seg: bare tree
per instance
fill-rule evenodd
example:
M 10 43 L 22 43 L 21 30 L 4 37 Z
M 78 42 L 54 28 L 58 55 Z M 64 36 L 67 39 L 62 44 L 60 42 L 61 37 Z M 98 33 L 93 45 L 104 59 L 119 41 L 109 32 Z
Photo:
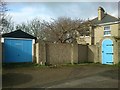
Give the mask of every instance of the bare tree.
M 66 17 L 60 17 L 57 19 L 52 19 L 52 22 L 50 22 L 38 19 L 39 18 L 32 19 L 34 20 L 29 21 L 26 23 L 24 23 L 17 25 L 16 29 L 20 29 L 32 35 L 33 35 L 39 39 L 47 41 L 56 42 L 67 43 L 71 43 L 76 42 L 76 37 L 90 35 L 89 28 L 90 23 L 91 22 L 80 19 L 76 19 L 74 20 L 70 18 Z
M 24 23 L 16 25 L 16 29 L 20 29 L 38 38 L 39 39 L 43 39 L 44 37 L 43 36 L 45 35 L 41 35 L 44 33 L 42 32 L 41 32 L 44 28 L 44 26 L 42 20 L 41 20 L 37 18 L 36 18 L 32 20 L 27 22 L 28 23 Z
M 83 20 L 79 19 L 71 20 L 73 19 L 65 17 L 61 17 L 57 19 L 58 20 L 52 19 L 55 20 L 51 23 L 47 23 L 45 22 L 44 24 L 47 28 L 47 30 L 52 32 L 53 35 L 51 36 L 55 35 L 53 36 L 56 36 L 54 40 L 56 40 L 57 37 L 57 41 L 55 42 L 67 43 L 65 42 L 72 43 L 77 39 L 75 38 L 79 36 L 82 35 L 80 36 L 90 35 L 89 28 L 89 26 L 90 22 L 88 21 Z
M 14 23 L 12 21 L 12 17 L 9 16 L 6 12 L 8 11 L 7 4 L 6 2 L 2 1 L 0 3 L 0 35 L 2 33 L 6 33 L 11 31 L 14 30 Z

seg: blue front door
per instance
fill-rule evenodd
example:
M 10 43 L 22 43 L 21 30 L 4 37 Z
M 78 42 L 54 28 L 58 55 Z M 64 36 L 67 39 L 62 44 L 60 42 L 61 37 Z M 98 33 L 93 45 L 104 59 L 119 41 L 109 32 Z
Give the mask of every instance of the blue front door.
M 105 39 L 104 41 L 103 39 L 102 46 L 102 64 L 113 64 L 113 53 L 114 55 L 113 50 L 113 41 L 109 39 Z
M 21 39 L 23 40 L 19 39 L 5 39 L 3 47 L 4 50 L 3 55 L 3 62 L 32 62 L 32 40 L 27 40 Z

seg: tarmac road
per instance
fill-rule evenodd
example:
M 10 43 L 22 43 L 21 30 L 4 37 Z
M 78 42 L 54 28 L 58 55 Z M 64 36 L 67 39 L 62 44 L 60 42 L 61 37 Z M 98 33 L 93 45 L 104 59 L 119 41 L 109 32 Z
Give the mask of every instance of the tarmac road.
M 95 64 L 96 65 L 86 64 L 88 65 L 83 65 L 65 66 L 59 66 L 54 68 L 46 67 L 28 67 L 10 68 L 3 68 L 2 78 L 3 84 L 3 88 L 118 88 L 118 67 L 114 66 L 103 65 Z

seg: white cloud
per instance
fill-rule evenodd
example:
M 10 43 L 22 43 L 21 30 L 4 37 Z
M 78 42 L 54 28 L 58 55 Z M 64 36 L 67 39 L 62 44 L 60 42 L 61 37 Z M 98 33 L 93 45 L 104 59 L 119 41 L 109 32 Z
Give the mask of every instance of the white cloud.
M 11 12 L 10 14 L 12 17 L 14 22 L 18 24 L 19 23 L 26 21 L 33 18 L 33 16 L 29 15 L 32 13 L 28 12 Z
M 14 12 L 16 11 L 8 13 L 12 16 L 13 20 L 16 24 L 19 24 L 23 22 L 29 21 L 37 17 L 41 19 L 48 20 L 48 21 L 52 18 L 48 15 L 43 13 L 44 10 L 40 9 L 42 10 L 42 14 L 41 11 L 36 8 L 26 7 L 24 8 L 23 8 L 18 12 Z
M 22 12 L 28 12 L 32 13 L 36 12 L 36 8 L 28 7 L 24 7 L 26 8 L 22 8 L 21 11 Z
M 20 12 L 11 12 L 10 15 L 12 16 L 13 20 L 16 24 L 21 23 L 33 17 L 29 15 L 31 14 L 30 13 Z
M 108 13 L 116 17 L 118 16 L 118 10 L 115 9 L 117 8 L 115 3 L 23 3 L 19 4 L 14 7 L 15 4 L 13 3 L 12 9 L 15 11 L 10 11 L 10 15 L 12 16 L 14 21 L 18 24 L 18 23 L 25 22 L 29 20 L 31 20 L 37 17 L 44 20 L 49 21 L 52 19 L 50 18 L 54 18 L 54 19 L 58 17 L 63 16 L 70 17 L 74 19 L 74 18 L 89 19 L 87 18 L 92 19 L 96 17 L 97 17 L 97 10 L 98 6 L 101 6 L 102 5 Z

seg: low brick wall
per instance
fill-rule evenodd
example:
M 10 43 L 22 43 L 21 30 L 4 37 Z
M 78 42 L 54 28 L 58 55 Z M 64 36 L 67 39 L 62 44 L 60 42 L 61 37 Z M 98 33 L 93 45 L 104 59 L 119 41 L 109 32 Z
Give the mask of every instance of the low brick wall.
M 78 63 L 88 62 L 88 46 L 86 45 L 78 45 Z
M 88 45 L 88 62 L 92 62 L 96 63 L 99 62 L 99 58 L 98 60 L 99 57 L 98 52 L 99 54 L 99 50 L 97 46 L 95 45 Z
M 46 46 L 45 42 L 41 41 L 40 40 L 37 44 L 36 42 L 35 49 L 35 55 L 36 63 L 43 64 L 45 64 L 46 60 L 46 56 L 47 58 L 46 53 Z
M 55 43 L 51 43 L 39 41 L 40 42 L 36 43 L 36 56 L 35 54 L 36 58 L 36 62 L 40 64 L 62 64 L 73 63 L 71 64 L 75 63 L 78 63 L 78 45 L 76 44 L 69 44 Z
M 97 46 L 93 45 L 86 45 L 70 44 L 57 43 L 53 43 L 40 41 L 37 44 L 36 42 L 35 49 L 35 55 L 36 63 L 41 64 L 49 64 L 47 65 L 52 64 L 52 65 L 57 64 L 65 64 L 72 63 L 70 64 L 77 63 L 92 62 L 99 62 L 98 55 L 98 50 Z
M 72 56 L 71 58 L 72 54 L 72 49 L 71 51 L 72 47 L 71 44 L 62 44 L 58 43 L 60 44 L 48 43 L 50 44 L 46 44 L 46 50 L 47 48 L 46 52 L 47 56 L 46 54 L 47 58 L 47 61 L 45 62 L 52 64 L 59 64 L 57 63 L 62 64 L 67 63 L 71 63 L 71 60 Z
M 98 55 L 99 51 L 98 47 L 95 45 L 78 45 L 78 63 L 91 62 L 95 63 L 100 61 L 99 60 L 98 58 L 100 57 Z

